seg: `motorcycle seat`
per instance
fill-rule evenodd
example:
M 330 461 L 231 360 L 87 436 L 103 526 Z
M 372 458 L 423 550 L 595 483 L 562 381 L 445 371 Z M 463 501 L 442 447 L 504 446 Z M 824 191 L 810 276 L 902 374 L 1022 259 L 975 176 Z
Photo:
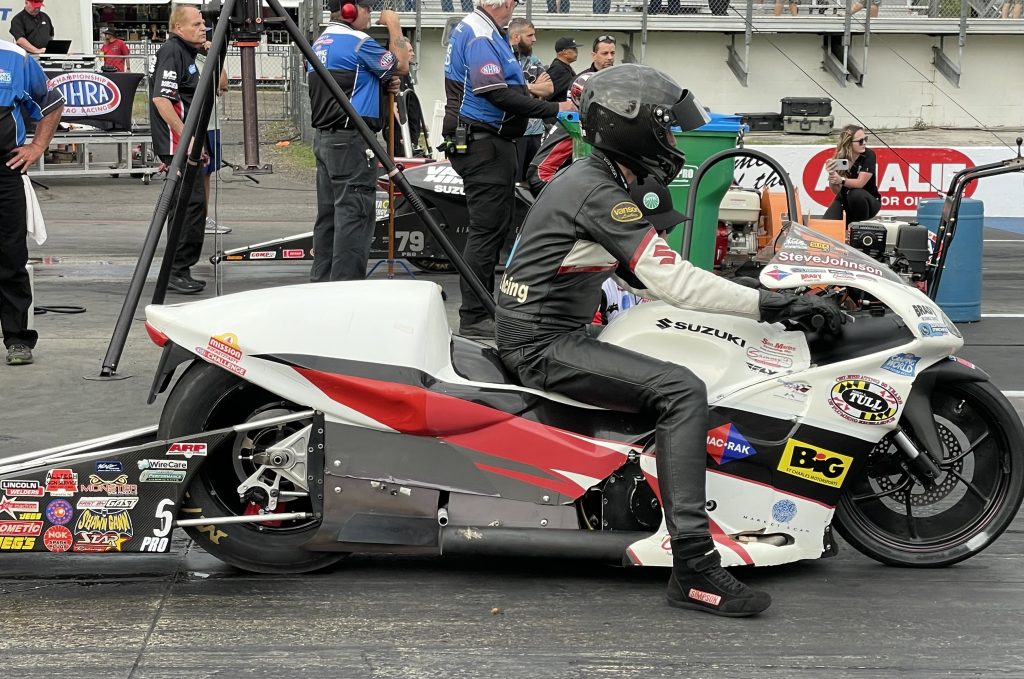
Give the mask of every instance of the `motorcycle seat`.
M 466 379 L 477 382 L 485 382 L 503 384 L 516 384 L 516 380 L 504 365 L 494 348 L 461 336 L 452 335 L 452 365 L 457 374 Z

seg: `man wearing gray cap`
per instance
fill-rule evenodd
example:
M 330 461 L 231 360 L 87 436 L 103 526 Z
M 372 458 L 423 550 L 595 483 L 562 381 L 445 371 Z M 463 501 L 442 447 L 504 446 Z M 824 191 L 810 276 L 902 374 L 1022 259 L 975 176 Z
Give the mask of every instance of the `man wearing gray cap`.
M 554 89 L 553 93 L 547 100 L 554 102 L 566 101 L 569 87 L 576 77 L 572 65 L 578 58 L 578 43 L 572 38 L 562 36 L 555 43 L 556 56 L 548 68 L 548 74 L 551 79 Z

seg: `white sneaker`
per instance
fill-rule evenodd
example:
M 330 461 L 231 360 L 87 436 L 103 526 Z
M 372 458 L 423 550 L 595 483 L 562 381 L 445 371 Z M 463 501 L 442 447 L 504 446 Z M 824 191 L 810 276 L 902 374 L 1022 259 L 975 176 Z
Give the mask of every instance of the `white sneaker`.
M 219 225 L 211 218 L 206 218 L 205 233 L 210 234 L 221 234 L 221 235 L 230 233 L 233 230 L 229 227 Z

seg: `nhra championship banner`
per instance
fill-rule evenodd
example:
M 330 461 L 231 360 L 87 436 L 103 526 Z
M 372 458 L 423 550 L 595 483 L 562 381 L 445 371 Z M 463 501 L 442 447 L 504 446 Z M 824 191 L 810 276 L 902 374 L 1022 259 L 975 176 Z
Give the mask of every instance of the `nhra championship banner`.
M 132 112 L 136 91 L 143 76 L 137 73 L 101 73 L 90 71 L 47 72 L 51 86 L 61 90 L 66 100 L 62 120 L 94 126 L 106 131 L 130 131 L 132 127 Z
M 920 199 L 936 198 L 948 189 L 952 176 L 963 169 L 1007 159 L 1017 155 L 1007 147 L 962 147 L 952 148 L 930 147 L 873 147 L 878 163 L 876 178 L 882 202 L 881 214 L 915 216 Z M 786 169 L 799 192 L 803 212 L 822 214 L 834 198 L 827 184 L 827 173 L 824 168 L 825 161 L 833 157 L 835 147 L 794 145 L 762 146 L 751 145 L 747 147 L 768 153 Z M 1024 173 L 1013 173 L 995 177 L 980 179 L 967 187 L 964 196 L 984 201 L 986 217 L 1024 217 Z M 765 186 L 782 186 L 778 177 L 770 177 L 771 169 L 755 159 L 737 158 L 734 178 L 740 186 L 759 189 Z

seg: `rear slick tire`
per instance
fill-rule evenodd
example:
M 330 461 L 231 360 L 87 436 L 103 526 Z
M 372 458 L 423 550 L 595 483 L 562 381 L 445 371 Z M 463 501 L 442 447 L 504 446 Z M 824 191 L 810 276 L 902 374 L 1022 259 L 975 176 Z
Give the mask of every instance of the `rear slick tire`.
M 898 456 L 890 434 L 870 452 L 867 467 L 840 499 L 835 520 L 837 530 L 855 549 L 884 564 L 906 567 L 944 567 L 970 558 L 995 541 L 1014 519 L 1024 496 L 1024 428 L 1017 413 L 1001 392 L 988 382 L 962 382 L 937 385 L 931 395 L 932 412 L 944 450 L 931 451 L 942 472 L 935 488 L 925 490 L 895 463 Z M 920 447 L 920 441 L 904 420 L 900 423 L 904 431 Z
M 158 433 L 164 439 L 237 425 L 245 422 L 304 410 L 216 366 L 198 361 L 191 364 L 178 381 L 168 398 L 162 412 Z M 237 568 L 258 573 L 303 573 L 325 568 L 344 558 L 346 554 L 307 551 L 301 547 L 318 531 L 320 520 L 283 522 L 278 526 L 251 524 L 213 524 L 183 528 L 191 538 L 213 556 Z M 238 498 L 236 488 L 240 482 L 256 469 L 238 459 L 239 451 L 276 442 L 306 425 L 302 421 L 235 434 L 210 451 L 186 491 L 179 514 L 182 519 L 242 515 L 248 506 Z M 290 501 L 285 511 L 302 511 L 308 508 L 294 506 L 309 500 Z

